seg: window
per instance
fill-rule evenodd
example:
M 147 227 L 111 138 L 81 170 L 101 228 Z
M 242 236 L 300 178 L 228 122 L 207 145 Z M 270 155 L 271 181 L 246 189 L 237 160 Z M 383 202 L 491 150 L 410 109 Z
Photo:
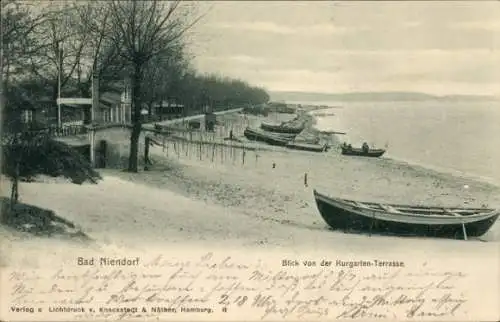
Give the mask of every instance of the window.
M 123 97 L 125 102 L 126 102 L 131 99 L 131 93 L 130 86 L 126 85 L 124 87 Z
M 107 108 L 104 112 L 104 120 L 105 122 L 109 122 L 110 120 L 110 110 L 108 109 Z
M 22 119 L 23 123 L 31 123 L 33 120 L 33 111 L 31 110 L 24 110 L 22 114 Z

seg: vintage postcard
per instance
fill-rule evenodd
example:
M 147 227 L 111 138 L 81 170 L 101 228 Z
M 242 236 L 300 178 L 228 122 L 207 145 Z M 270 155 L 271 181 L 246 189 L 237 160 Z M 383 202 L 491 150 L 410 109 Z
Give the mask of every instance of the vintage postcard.
M 158 0 L 58 1 L 1 1 L 2 32 L 0 286 L 0 321 L 321 321 L 500 321 L 500 283 L 500 151 L 499 2 L 451 1 L 162 1 Z

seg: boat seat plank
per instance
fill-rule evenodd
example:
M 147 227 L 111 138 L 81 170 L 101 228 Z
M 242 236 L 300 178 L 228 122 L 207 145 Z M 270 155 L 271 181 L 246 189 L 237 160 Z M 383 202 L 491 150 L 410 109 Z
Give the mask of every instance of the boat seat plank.
M 456 212 L 454 212 L 450 210 L 445 208 L 444 210 L 443 208 L 444 213 L 458 217 L 461 217 L 464 216 Z
M 352 203 L 356 206 L 360 208 L 367 209 L 372 209 L 372 208 L 363 203 L 355 201 L 352 201 Z
M 391 206 L 395 207 L 409 211 L 430 212 L 441 212 L 443 211 L 443 207 L 436 206 L 432 207 L 417 206 L 405 205 L 393 205 Z M 491 211 L 494 209 L 486 208 L 453 208 L 453 210 L 449 209 L 450 211 L 460 213 L 475 213 L 480 212 Z
M 389 205 L 381 204 L 379 204 L 381 208 L 382 208 L 386 211 L 392 213 L 399 213 L 401 214 L 402 212 L 395 208 Z

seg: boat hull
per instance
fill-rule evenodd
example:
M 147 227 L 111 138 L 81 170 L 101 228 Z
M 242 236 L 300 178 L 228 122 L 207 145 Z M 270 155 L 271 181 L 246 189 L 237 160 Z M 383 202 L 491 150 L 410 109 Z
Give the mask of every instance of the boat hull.
M 296 138 L 297 134 L 285 133 L 276 133 L 270 132 L 266 133 L 264 132 L 265 134 L 270 136 L 275 137 L 282 139 L 289 140 L 293 140 Z
M 374 157 L 380 157 L 387 151 L 383 149 L 376 149 L 368 150 L 368 152 L 366 152 L 361 149 L 356 148 L 348 149 L 342 147 L 342 151 L 341 154 L 344 155 L 353 156 Z
M 328 150 L 328 146 L 327 145 L 313 144 L 306 144 L 292 143 L 288 143 L 286 146 L 287 148 L 292 149 L 305 151 L 316 152 L 324 152 Z
M 248 139 L 251 140 L 264 142 L 271 145 L 278 146 L 286 146 L 291 139 L 286 138 L 284 137 L 280 137 L 276 135 L 268 135 L 264 133 L 247 128 L 244 132 L 244 136 Z
M 398 221 L 390 221 L 362 215 L 335 205 L 315 193 L 316 204 L 321 215 L 325 222 L 334 230 L 342 230 L 345 232 L 364 232 L 377 233 L 389 235 L 412 236 L 422 236 L 452 238 L 464 238 L 464 227 L 467 237 L 477 237 L 485 234 L 491 227 L 499 217 L 499 212 L 490 216 L 477 221 L 461 223 L 439 224 L 423 223 L 410 223 Z
M 271 132 L 279 133 L 298 134 L 302 132 L 304 128 L 305 127 L 292 127 L 279 125 L 275 125 L 263 123 L 261 123 L 261 129 Z

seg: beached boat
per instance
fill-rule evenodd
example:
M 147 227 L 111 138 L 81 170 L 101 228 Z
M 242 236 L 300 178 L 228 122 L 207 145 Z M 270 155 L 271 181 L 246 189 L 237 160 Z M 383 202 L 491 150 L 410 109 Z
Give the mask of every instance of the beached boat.
M 267 143 L 271 145 L 280 146 L 286 146 L 286 145 L 291 139 L 281 136 L 270 133 L 257 129 L 252 129 L 248 127 L 244 130 L 244 135 L 247 139 L 252 140 L 259 141 Z
M 303 124 L 299 125 L 292 125 L 285 123 L 279 124 L 281 125 L 275 124 L 271 124 L 263 122 L 262 124 L 261 122 L 261 129 L 271 132 L 282 133 L 298 134 L 303 131 L 304 127 Z
M 324 112 L 320 113 L 312 113 L 314 116 L 319 117 L 331 116 L 335 116 L 335 113 L 329 112 Z
M 346 132 L 337 131 L 327 130 L 325 131 L 319 131 L 319 133 L 323 134 L 332 135 L 330 134 L 346 135 Z
M 499 209 L 481 208 L 429 207 L 406 205 L 383 204 L 368 202 L 360 202 L 352 200 L 329 197 L 314 190 L 314 195 L 319 212 L 327 224 L 334 229 L 360 231 L 379 232 L 387 234 L 406 235 L 418 235 L 440 237 L 467 238 L 467 236 L 480 236 L 486 233 L 498 218 L 500 214 Z
M 294 140 L 297 136 L 297 134 L 289 133 L 278 133 L 266 131 L 260 131 L 266 135 L 271 135 L 275 137 L 277 137 L 290 141 L 290 140 Z
M 329 146 L 325 144 L 314 144 L 298 142 L 289 142 L 286 146 L 286 147 L 291 149 L 307 151 L 316 152 L 326 152 L 329 148 Z
M 384 149 L 370 149 L 367 151 L 362 150 L 364 149 L 358 148 L 351 148 L 341 146 L 342 151 L 341 154 L 344 155 L 356 156 L 375 157 L 380 157 L 387 151 Z

